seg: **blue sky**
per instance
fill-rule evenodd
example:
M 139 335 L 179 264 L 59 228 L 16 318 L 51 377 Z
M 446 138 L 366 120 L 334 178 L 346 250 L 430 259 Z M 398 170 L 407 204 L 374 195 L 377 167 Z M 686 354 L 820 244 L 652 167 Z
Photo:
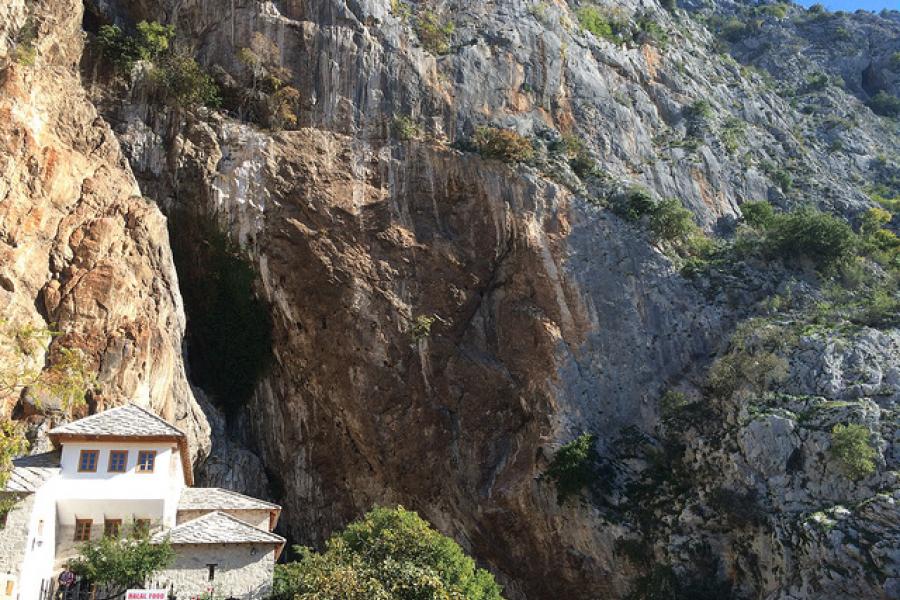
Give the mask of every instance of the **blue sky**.
M 822 4 L 832 11 L 842 10 L 850 12 L 860 9 L 875 11 L 879 11 L 884 8 L 900 10 L 900 0 L 818 0 L 818 2 Z M 800 5 L 808 6 L 817 3 L 817 0 L 798 0 Z

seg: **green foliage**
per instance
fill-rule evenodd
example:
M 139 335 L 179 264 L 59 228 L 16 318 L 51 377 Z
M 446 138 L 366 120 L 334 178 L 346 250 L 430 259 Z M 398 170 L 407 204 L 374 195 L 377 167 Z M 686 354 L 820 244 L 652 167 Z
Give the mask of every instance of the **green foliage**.
M 140 21 L 137 26 L 134 36 L 127 35 L 118 25 L 105 25 L 101 27 L 97 35 L 96 40 L 103 55 L 122 71 L 130 72 L 135 62 L 142 60 L 152 61 L 162 54 L 168 51 L 175 35 L 174 26 L 164 26 L 157 22 Z
M 871 442 L 871 433 L 865 426 L 856 424 L 836 424 L 831 431 L 831 454 L 839 463 L 845 474 L 851 479 L 859 480 L 875 472 L 875 459 L 877 453 Z
M 420 341 L 430 336 L 432 327 L 435 320 L 435 316 L 422 315 L 418 315 L 414 320 L 410 329 L 410 334 L 415 341 Z
M 666 199 L 655 205 L 650 215 L 650 228 L 656 240 L 671 241 L 686 240 L 696 229 L 692 213 L 681 205 L 681 202 L 676 199 Z
M 392 123 L 394 134 L 399 140 L 413 140 L 421 138 L 423 134 L 422 128 L 412 117 L 405 115 L 395 115 Z
M 635 22 L 637 29 L 634 39 L 640 43 L 649 43 L 664 48 L 668 42 L 668 32 L 650 15 L 645 13 L 640 15 Z
M 720 133 L 720 137 L 725 148 L 731 154 L 735 153 L 742 145 L 745 141 L 746 129 L 746 125 L 744 121 L 735 117 L 730 117 L 724 122 Z
M 295 600 L 448 600 L 456 598 L 470 600 L 502 600 L 501 590 L 490 573 L 477 567 L 454 541 L 436 531 L 414 512 L 398 507 L 396 509 L 376 508 L 329 540 L 323 553 L 317 553 L 305 548 L 297 548 L 300 557 L 297 562 L 276 566 L 275 583 L 275 598 Z
M 770 16 L 780 20 L 787 16 L 787 11 L 790 5 L 788 3 L 778 2 L 779 3 L 765 4 L 755 7 L 754 11 L 756 14 Z
M 171 564 L 175 557 L 175 553 L 168 541 L 152 543 L 147 535 L 136 535 L 129 537 L 118 538 L 105 536 L 101 539 L 89 541 L 79 547 L 79 556 L 69 561 L 69 569 L 93 583 L 117 588 L 123 591 L 130 588 L 142 587 L 148 579 Z
M 523 136 L 512 130 L 490 127 L 479 127 L 475 132 L 473 141 L 476 149 L 484 157 L 502 160 L 509 163 L 526 162 L 532 159 L 535 153 L 531 142 Z
M 150 79 L 160 99 L 171 105 L 183 108 L 191 108 L 199 106 L 206 106 L 215 108 L 221 105 L 221 99 L 218 87 L 210 76 L 204 72 L 198 63 L 190 55 L 179 53 L 173 53 L 160 57 L 150 74 Z
M 95 386 L 96 376 L 89 367 L 81 350 L 59 346 L 48 352 L 51 340 L 60 334 L 47 328 L 28 325 L 22 326 L 13 326 L 0 319 L 0 399 L 18 394 L 27 386 L 38 403 L 42 395 L 52 396 L 58 400 L 62 409 L 67 412 L 84 405 L 86 392 Z
M 626 194 L 623 200 L 614 206 L 614 212 L 620 216 L 630 221 L 639 221 L 643 216 L 652 214 L 655 204 L 652 197 L 647 189 L 642 187 L 632 187 Z
M 16 506 L 20 502 L 21 498 L 18 494 L 0 493 L 0 532 L 4 529 L 5 518 Z M 5 483 L 2 476 L 3 472 L 2 467 L 0 467 L 0 490 Z M 0 452 L 2 452 L 2 442 L 0 442 Z
M 440 18 L 434 13 L 430 11 L 424 11 L 416 16 L 416 32 L 424 48 L 433 54 L 440 55 L 448 54 L 452 48 L 450 44 L 455 28 L 454 23 Z
M 622 29 L 622 24 L 616 20 L 611 20 L 609 14 L 605 12 L 598 6 L 589 4 L 581 7 L 576 12 L 576 17 L 582 29 L 591 33 L 598 38 L 606 39 L 615 43 L 621 41 L 619 34 Z
M 862 217 L 859 233 L 864 236 L 870 236 L 874 235 L 883 229 L 892 219 L 892 215 L 889 211 L 882 208 L 872 207 Z
M 793 179 L 789 172 L 782 169 L 774 172 L 772 175 L 773 180 L 777 183 L 782 192 L 788 192 L 793 186 Z
M 554 481 L 557 488 L 557 500 L 561 504 L 569 497 L 577 494 L 586 487 L 590 486 L 597 476 L 595 468 L 596 454 L 594 447 L 596 440 L 596 435 L 584 433 L 572 441 L 562 446 L 555 454 L 545 474 Z
M 18 63 L 27 66 L 33 66 L 37 56 L 37 49 L 35 44 L 37 40 L 37 26 L 33 18 L 28 17 L 23 25 L 16 34 L 14 39 L 15 43 L 12 53 L 14 60 Z
M 788 372 L 788 363 L 780 354 L 789 340 L 779 328 L 760 319 L 751 319 L 740 324 L 731 338 L 729 351 L 714 362 L 707 375 L 705 386 L 708 393 L 725 402 L 737 396 L 742 397 L 749 395 L 758 396 L 762 395 L 786 377 Z
M 23 428 L 19 424 L 7 419 L 0 419 L 0 489 L 4 488 L 8 479 L 13 464 L 12 460 L 28 451 L 29 443 L 25 437 Z
M 853 258 L 858 247 L 856 235 L 848 224 L 841 219 L 812 208 L 804 207 L 789 213 L 783 213 L 776 216 L 768 226 L 765 237 L 766 251 L 770 254 L 789 260 L 803 258 L 812 262 L 821 270 L 829 271 Z
M 769 202 L 763 201 L 749 201 L 740 205 L 743 220 L 752 227 L 760 231 L 765 231 L 775 219 L 776 216 L 774 208 Z
M 687 124 L 687 132 L 689 136 L 697 138 L 702 137 L 709 127 L 709 123 L 714 115 L 714 109 L 711 103 L 705 99 L 701 99 L 684 108 L 682 112 Z
M 191 218 L 182 223 L 183 213 L 175 213 L 172 218 L 173 228 L 176 222 L 181 234 L 173 244 L 187 315 L 191 324 L 188 335 L 188 355 L 194 377 L 202 388 L 212 393 L 216 401 L 228 410 L 235 410 L 246 403 L 271 357 L 271 324 L 268 308 L 254 293 L 255 271 L 242 249 L 221 232 L 213 221 Z M 196 228 L 189 237 L 185 234 L 191 227 Z
M 258 31 L 251 35 L 249 46 L 240 48 L 237 53 L 238 60 L 246 67 L 250 74 L 250 88 L 239 91 L 240 113 L 274 130 L 296 127 L 298 122 L 297 112 L 299 107 L 300 91 L 288 84 L 293 76 L 293 72 L 281 64 L 281 51 L 276 43 Z
M 900 98 L 894 96 L 883 90 L 872 97 L 867 104 L 876 114 L 883 116 L 895 118 L 900 116 Z

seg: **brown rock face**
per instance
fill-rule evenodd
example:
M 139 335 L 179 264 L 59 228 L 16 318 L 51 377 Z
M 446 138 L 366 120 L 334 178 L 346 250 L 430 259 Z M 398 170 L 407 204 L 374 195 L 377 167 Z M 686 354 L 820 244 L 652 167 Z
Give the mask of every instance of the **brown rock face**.
M 86 97 L 74 68 L 81 51 L 81 2 L 47 2 L 33 9 L 32 18 L 41 23 L 34 66 L 9 62 L 0 72 L 0 275 L 0 308 L 11 323 L 50 326 L 62 334 L 54 340 L 51 351 L 60 346 L 82 349 L 98 378 L 98 391 L 91 399 L 100 407 L 131 400 L 150 406 L 188 432 L 196 455 L 207 452 L 209 429 L 186 380 L 180 349 L 184 320 L 164 219 L 156 206 L 143 198 L 113 133 Z
M 640 423 L 650 415 L 626 388 L 619 397 L 599 398 L 588 376 L 577 374 L 580 364 L 629 364 L 635 351 L 609 342 L 655 326 L 670 333 L 645 347 L 658 372 L 612 373 L 612 382 L 642 377 L 646 387 L 677 370 L 709 340 L 682 341 L 679 329 L 702 317 L 701 304 L 662 271 L 632 278 L 634 260 L 659 268 L 664 263 L 640 241 L 627 249 L 601 237 L 578 241 L 587 226 L 615 227 L 572 205 L 566 191 L 497 162 L 418 142 L 381 147 L 357 144 L 350 138 L 313 129 L 269 135 L 216 118 L 211 123 L 191 122 L 169 144 L 169 164 L 179 165 L 156 189 L 173 217 L 175 237 L 194 235 L 191 223 L 215 215 L 221 226 L 243 241 L 260 273 L 260 295 L 272 305 L 274 361 L 239 421 L 248 424 L 245 438 L 260 454 L 285 507 L 284 523 L 294 541 L 315 544 L 374 504 L 400 503 L 415 509 L 465 545 L 503 577 L 510 598 L 593 598 L 620 593 L 624 578 L 614 575 L 612 544 L 618 529 L 576 503 L 558 507 L 554 487 L 541 479 L 552 447 L 594 421 L 613 440 L 624 423 Z M 630 299 L 633 309 L 605 313 L 590 303 L 604 301 L 603 294 Z M 587 250 L 600 271 L 583 282 L 573 267 Z M 142 147 L 141 128 L 122 134 L 129 147 Z M 670 318 L 673 297 L 688 297 L 678 318 Z M 604 328 L 610 337 L 599 343 L 588 338 Z M 584 288 L 607 288 L 592 297 Z M 202 240 L 175 240 L 186 247 Z

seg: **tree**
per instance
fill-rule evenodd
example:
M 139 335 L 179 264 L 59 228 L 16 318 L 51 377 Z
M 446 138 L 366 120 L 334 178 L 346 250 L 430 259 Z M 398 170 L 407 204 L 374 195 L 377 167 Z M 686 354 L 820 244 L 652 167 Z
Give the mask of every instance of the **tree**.
M 562 504 L 569 496 L 579 493 L 582 489 L 590 485 L 597 476 L 595 472 L 595 454 L 594 445 L 596 441 L 596 435 L 584 433 L 572 441 L 562 446 L 555 454 L 546 473 L 556 483 L 558 503 Z
M 249 47 L 242 47 L 237 54 L 238 60 L 244 64 L 251 74 L 251 87 L 242 94 L 241 103 L 241 113 L 249 107 L 250 114 L 273 129 L 293 128 L 297 125 L 298 119 L 296 114 L 300 99 L 300 91 L 288 84 L 293 76 L 293 72 L 281 64 L 281 52 L 276 43 L 258 31 L 251 36 Z
M 100 539 L 86 542 L 79 549 L 79 556 L 69 562 L 69 569 L 93 583 L 118 589 L 122 591 L 144 585 L 146 580 L 171 564 L 175 557 L 175 553 L 168 541 L 152 542 L 147 534 L 136 531 L 132 536 L 126 537 L 105 536 Z
M 827 271 L 847 261 L 855 255 L 857 247 L 857 237 L 850 226 L 840 218 L 821 212 L 813 208 L 805 207 L 789 213 L 777 215 L 769 225 L 765 240 L 769 252 L 789 260 L 802 257 L 812 261 L 819 269 Z
M 7 419 L 0 419 L 0 491 L 4 488 L 8 479 L 12 464 L 13 459 L 18 456 L 23 454 L 28 450 L 29 444 L 24 435 L 22 427 L 16 423 Z
M 317 553 L 305 548 L 297 548 L 300 558 L 296 562 L 276 566 L 275 595 L 286 600 L 502 600 L 500 587 L 489 572 L 476 568 L 474 561 L 452 540 L 436 531 L 414 512 L 398 507 L 394 509 L 376 508 L 329 540 L 323 553 Z
M 33 396 L 39 399 L 41 395 L 52 396 L 59 400 L 61 408 L 67 412 L 84 405 L 86 391 L 94 386 L 96 376 L 88 367 L 82 350 L 59 346 L 48 353 L 51 340 L 59 334 L 48 328 L 29 325 L 14 326 L 0 319 L 0 398 L 15 396 L 27 387 L 31 389 Z

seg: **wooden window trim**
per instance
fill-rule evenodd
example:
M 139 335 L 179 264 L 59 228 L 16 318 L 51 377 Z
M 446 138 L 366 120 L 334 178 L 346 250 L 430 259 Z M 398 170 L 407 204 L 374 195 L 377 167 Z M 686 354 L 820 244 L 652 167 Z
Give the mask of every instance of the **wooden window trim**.
M 151 519 L 146 519 L 141 518 L 137 519 L 134 519 L 134 532 L 137 534 L 149 535 L 151 527 Z
M 76 519 L 75 524 L 74 542 L 82 542 L 89 541 L 91 537 L 93 521 L 90 519 Z M 84 537 L 83 533 L 86 533 L 86 537 Z M 87 529 L 84 529 L 85 525 Z
M 15 581 L 9 578 L 6 582 L 5 591 L 5 595 L 8 597 L 12 597 L 15 586 Z
M 121 533 L 122 519 L 104 519 L 104 536 L 109 537 L 119 537 Z M 109 531 L 114 528 L 114 531 Z
M 129 454 L 129 450 L 110 450 L 108 460 L 108 465 L 107 472 L 114 473 L 123 473 L 127 472 Z M 118 453 L 119 454 L 124 454 L 124 461 L 122 466 L 122 470 L 113 470 L 112 467 L 113 455 Z
M 136 472 L 140 474 L 150 474 L 154 473 L 156 464 L 156 460 L 158 453 L 156 450 L 148 450 L 144 451 L 138 451 L 138 458 L 136 466 Z M 148 469 L 143 469 L 142 466 L 145 462 L 141 459 L 147 455 L 152 455 L 153 459 L 152 464 L 154 468 Z
M 93 473 L 97 472 L 97 468 L 99 461 L 99 450 L 82 449 L 79 454 L 77 469 L 78 473 L 85 472 L 89 472 Z M 93 469 L 84 469 L 82 468 L 84 456 L 94 454 Z

